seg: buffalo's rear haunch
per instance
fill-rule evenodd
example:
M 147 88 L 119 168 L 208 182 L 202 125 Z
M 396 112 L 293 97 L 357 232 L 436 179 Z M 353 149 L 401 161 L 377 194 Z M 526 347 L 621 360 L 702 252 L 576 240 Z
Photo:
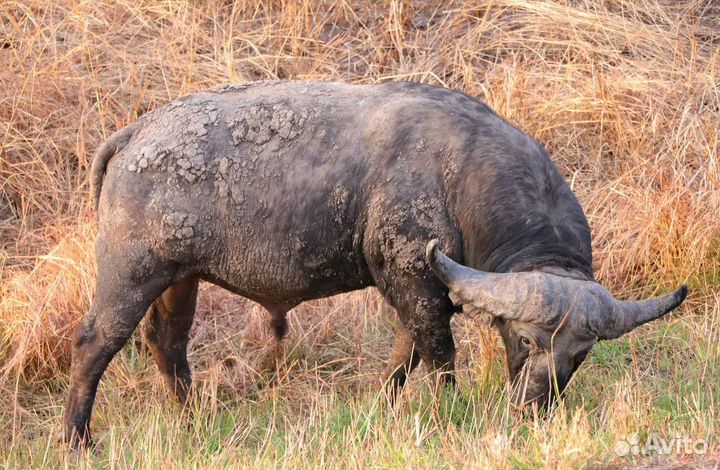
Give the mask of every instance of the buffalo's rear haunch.
M 597 340 L 614 338 L 679 306 L 688 290 L 684 287 L 667 296 L 640 302 L 618 301 L 593 280 L 590 228 L 578 202 L 541 145 L 469 95 L 413 82 L 370 85 L 312 82 L 264 82 L 241 86 L 226 86 L 180 98 L 148 114 L 116 133 L 97 151 L 91 176 L 99 213 L 97 295 L 74 335 L 71 382 L 65 417 L 65 437 L 75 443 L 89 443 L 89 420 L 98 383 L 111 358 L 120 350 L 142 318 L 146 317 L 145 337 L 160 370 L 178 401 L 186 401 L 191 379 L 186 353 L 199 279 L 215 283 L 264 306 L 271 314 L 273 332 L 281 339 L 286 330 L 286 313 L 300 302 L 376 285 L 401 319 L 386 376 L 394 394 L 420 360 L 451 381 L 455 350 L 449 322 L 457 306 L 488 317 L 504 337 L 515 403 L 547 405 L 557 396 Z

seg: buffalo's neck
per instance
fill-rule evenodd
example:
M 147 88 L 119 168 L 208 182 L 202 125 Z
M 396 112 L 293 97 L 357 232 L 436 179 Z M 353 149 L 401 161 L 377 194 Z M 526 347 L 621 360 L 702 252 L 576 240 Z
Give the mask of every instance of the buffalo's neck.
M 593 278 L 590 228 L 579 202 L 543 149 L 537 144 L 523 151 L 498 154 L 485 153 L 466 160 L 462 172 L 457 174 L 455 197 L 450 203 L 451 210 L 458 224 L 462 239 L 462 257 L 467 265 L 476 269 L 492 272 L 513 272 L 552 269 L 571 272 L 589 279 Z
M 551 243 L 547 244 L 539 240 L 530 240 L 524 245 L 517 244 L 513 245 L 514 253 L 509 253 L 501 249 L 490 254 L 485 263 L 490 266 L 488 270 L 496 272 L 510 272 L 541 271 L 562 276 L 585 280 L 594 280 L 591 259 L 581 255 L 575 250 L 563 245 Z
M 553 226 L 548 221 L 531 227 L 516 227 L 489 233 L 479 230 L 469 236 L 463 235 L 463 249 L 465 261 L 470 267 L 488 272 L 519 272 L 541 270 L 558 274 L 566 272 L 572 277 L 581 277 L 589 280 L 593 279 L 591 248 L 589 242 L 589 234 L 587 244 L 581 232 L 578 236 L 570 235 L 574 227 L 561 226 Z

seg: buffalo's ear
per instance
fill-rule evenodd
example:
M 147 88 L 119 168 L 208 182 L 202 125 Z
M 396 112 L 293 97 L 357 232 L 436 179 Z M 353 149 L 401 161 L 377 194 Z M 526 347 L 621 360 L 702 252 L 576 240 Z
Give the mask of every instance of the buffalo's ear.
M 468 309 L 478 309 L 472 305 L 472 299 L 466 297 L 462 295 L 462 291 L 450 288 L 448 295 L 450 299 L 454 306 L 458 307 L 462 307 L 466 314 Z
M 466 304 L 461 304 L 463 313 L 478 320 L 486 327 L 491 327 L 495 319 L 495 318 L 492 314 L 481 309 L 477 307 L 471 303 L 464 303 Z M 453 296 L 451 293 L 450 297 L 452 301 Z
M 489 328 L 493 326 L 497 318 L 488 313 L 484 312 L 480 312 L 476 317 L 485 328 Z

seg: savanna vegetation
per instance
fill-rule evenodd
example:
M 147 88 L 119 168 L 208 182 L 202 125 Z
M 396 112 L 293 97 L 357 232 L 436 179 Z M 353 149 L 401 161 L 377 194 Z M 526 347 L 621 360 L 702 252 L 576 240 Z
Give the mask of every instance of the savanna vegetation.
M 0 3 L 0 467 L 277 468 L 464 468 L 716 466 L 720 463 L 720 169 L 720 4 L 713 0 L 502 0 L 445 2 L 345 0 L 174 1 L 6 0 Z M 86 176 L 94 150 L 109 134 L 170 99 L 225 82 L 245 82 L 260 79 L 313 79 L 373 83 L 389 80 L 415 80 L 462 90 L 481 99 L 545 145 L 584 206 L 593 231 L 596 277 L 618 297 L 634 299 L 665 292 L 682 282 L 691 285 L 691 295 L 679 310 L 618 340 L 598 344 L 570 384 L 565 401 L 543 419 L 519 414 L 508 405 L 503 347 L 498 336 L 474 318 L 460 315 L 454 320 L 459 372 L 458 392 L 434 394 L 428 378 L 417 372 L 395 408 L 389 407 L 378 378 L 390 349 L 394 314 L 373 289 L 306 303 L 293 310 L 283 358 L 277 362 L 265 312 L 257 305 L 210 285 L 202 285 L 190 351 L 197 393 L 186 412 L 170 399 L 140 335 L 136 335 L 110 365 L 99 388 L 94 417 L 95 451 L 77 454 L 58 442 L 70 361 L 70 332 L 93 300 L 95 271 L 93 248 L 96 224 Z M 614 445 L 630 434 L 707 440 L 704 454 L 681 452 L 617 455 Z

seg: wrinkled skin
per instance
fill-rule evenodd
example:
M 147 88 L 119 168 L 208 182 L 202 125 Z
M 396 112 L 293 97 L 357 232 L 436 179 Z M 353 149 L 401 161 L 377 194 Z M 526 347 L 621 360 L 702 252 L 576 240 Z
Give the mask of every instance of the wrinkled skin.
M 441 238 L 446 254 L 470 267 L 493 272 L 513 272 L 549 269 L 592 281 L 590 231 L 580 205 L 542 147 L 477 100 L 462 93 L 415 83 L 389 83 L 371 86 L 305 82 L 268 82 L 217 89 L 181 98 L 146 115 L 136 123 L 114 134 L 97 153 L 92 174 L 98 204 L 99 232 L 95 248 L 98 265 L 97 294 L 88 314 L 77 327 L 73 342 L 73 363 L 65 419 L 65 437 L 77 445 L 90 443 L 89 421 L 96 389 L 104 369 L 147 313 L 145 338 L 173 394 L 184 403 L 191 383 L 186 350 L 199 279 L 212 282 L 264 305 L 271 313 L 273 330 L 279 339 L 286 333 L 285 313 L 300 302 L 375 285 L 397 311 L 400 323 L 387 374 L 395 391 L 421 359 L 451 382 L 455 348 L 449 323 L 455 310 L 446 286 L 435 277 L 423 257 L 429 239 Z M 511 378 L 518 378 L 527 351 L 517 343 L 521 333 L 535 342 L 531 370 L 545 370 L 552 326 L 517 321 L 499 325 L 506 344 Z M 565 383 L 595 338 L 576 338 L 561 332 L 555 336 L 555 366 Z M 547 394 L 532 388 L 527 397 Z

